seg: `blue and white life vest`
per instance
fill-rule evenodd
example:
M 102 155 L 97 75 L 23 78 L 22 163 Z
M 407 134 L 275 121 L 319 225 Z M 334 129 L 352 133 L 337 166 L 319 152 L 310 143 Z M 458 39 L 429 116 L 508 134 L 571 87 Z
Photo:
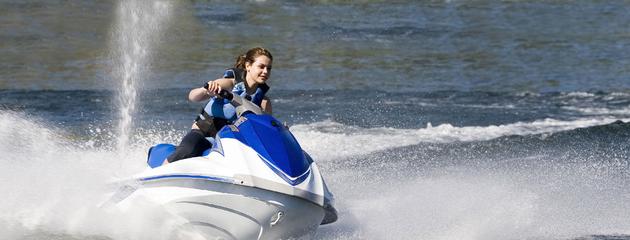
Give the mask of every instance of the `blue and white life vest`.
M 227 120 L 228 124 L 236 120 L 236 112 L 235 107 L 227 101 L 229 100 L 213 97 L 204 107 L 197 118 L 197 125 L 200 126 L 205 125 L 212 122 L 212 118 L 218 118 Z M 245 77 L 244 70 L 239 68 L 231 68 L 226 70 L 223 76 L 225 78 L 235 78 L 235 84 L 231 92 L 240 96 L 252 102 L 260 107 L 263 99 L 266 93 L 269 89 L 269 86 L 265 84 L 258 84 L 255 92 L 249 96 L 247 93 L 244 79 Z

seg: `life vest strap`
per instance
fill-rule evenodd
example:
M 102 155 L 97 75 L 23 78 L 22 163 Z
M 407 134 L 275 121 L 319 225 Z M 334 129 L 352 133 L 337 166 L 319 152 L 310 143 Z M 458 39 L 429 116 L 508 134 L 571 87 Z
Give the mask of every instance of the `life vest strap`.
M 214 137 L 216 134 L 223 126 L 228 125 L 228 120 L 211 116 L 202 109 L 201 113 L 200 114 L 195 121 L 197 126 L 203 132 L 206 137 Z

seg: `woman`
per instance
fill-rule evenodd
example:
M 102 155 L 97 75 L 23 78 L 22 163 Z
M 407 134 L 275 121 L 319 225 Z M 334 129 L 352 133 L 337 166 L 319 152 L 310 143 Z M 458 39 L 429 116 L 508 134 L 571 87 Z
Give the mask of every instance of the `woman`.
M 189 100 L 195 102 L 210 100 L 205 106 L 193 124 L 191 130 L 182 140 L 179 146 L 177 146 L 175 152 L 168 156 L 164 163 L 171 163 L 175 161 L 187 158 L 199 156 L 212 145 L 205 137 L 215 137 L 218 130 L 225 125 L 230 124 L 236 119 L 235 108 L 225 100 L 216 97 L 222 89 L 232 89 L 232 93 L 240 95 L 260 106 L 265 113 L 272 114 L 271 100 L 264 95 L 269 89 L 266 82 L 269 78 L 271 73 L 273 57 L 269 51 L 260 47 L 249 49 L 244 55 L 238 56 L 234 68 L 227 69 L 223 77 L 206 83 L 201 87 L 193 89 L 189 92 Z

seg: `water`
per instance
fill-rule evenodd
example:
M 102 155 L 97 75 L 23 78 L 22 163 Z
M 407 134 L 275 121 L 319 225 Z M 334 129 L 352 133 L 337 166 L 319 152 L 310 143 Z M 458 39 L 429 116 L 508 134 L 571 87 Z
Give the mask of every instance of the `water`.
M 233 63 L 235 55 L 258 44 L 270 48 L 275 58 L 270 91 L 276 117 L 287 123 L 304 148 L 315 158 L 337 199 L 340 221 L 320 228 L 316 239 L 630 239 L 630 116 L 630 82 L 628 76 L 628 3 L 623 1 L 539 2 L 479 2 L 457 1 L 418 3 L 409 0 L 392 3 L 365 1 L 360 3 L 259 1 L 163 2 L 162 8 L 141 3 L 140 13 L 156 19 L 136 26 L 130 21 L 118 22 L 121 17 L 118 2 L 2 1 L 0 5 L 0 172 L 3 178 L 0 190 L 5 193 L 0 208 L 0 238 L 11 239 L 165 239 L 167 229 L 146 215 L 120 216 L 97 209 L 107 182 L 127 177 L 143 168 L 147 147 L 160 142 L 177 143 L 187 130 L 201 105 L 185 101 L 188 90 L 218 76 Z M 127 45 L 114 36 L 136 36 L 141 44 Z M 134 67 L 122 67 L 122 53 L 128 54 Z M 128 26 L 133 34 L 121 34 Z M 123 114 L 124 107 L 134 107 Z M 130 84 L 119 82 L 130 78 Z
M 150 78 L 150 72 L 148 68 L 150 61 L 153 45 L 160 43 L 155 40 L 160 38 L 160 29 L 166 24 L 171 6 L 167 2 L 151 1 L 122 1 L 118 3 L 116 21 L 113 28 L 112 41 L 110 49 L 113 60 L 112 72 L 114 80 L 118 80 L 121 83 L 114 89 L 119 89 L 117 106 L 120 110 L 118 149 L 122 152 L 126 152 L 126 148 L 129 144 L 129 135 L 131 135 L 133 117 L 136 112 L 136 99 L 139 86 L 146 78 Z

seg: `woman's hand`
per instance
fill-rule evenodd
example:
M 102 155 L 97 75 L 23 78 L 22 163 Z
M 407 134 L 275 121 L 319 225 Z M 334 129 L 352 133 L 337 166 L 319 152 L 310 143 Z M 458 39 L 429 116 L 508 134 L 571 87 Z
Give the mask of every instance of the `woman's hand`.
M 204 87 L 210 96 L 215 96 L 219 94 L 222 89 L 222 88 L 217 82 L 213 81 L 209 81 Z
M 198 102 L 207 100 L 212 97 L 216 96 L 220 93 L 222 89 L 230 89 L 234 87 L 234 79 L 230 79 L 222 78 L 223 79 L 218 79 L 206 82 L 203 87 L 197 87 L 193 89 L 189 92 L 189 100 L 193 102 Z

